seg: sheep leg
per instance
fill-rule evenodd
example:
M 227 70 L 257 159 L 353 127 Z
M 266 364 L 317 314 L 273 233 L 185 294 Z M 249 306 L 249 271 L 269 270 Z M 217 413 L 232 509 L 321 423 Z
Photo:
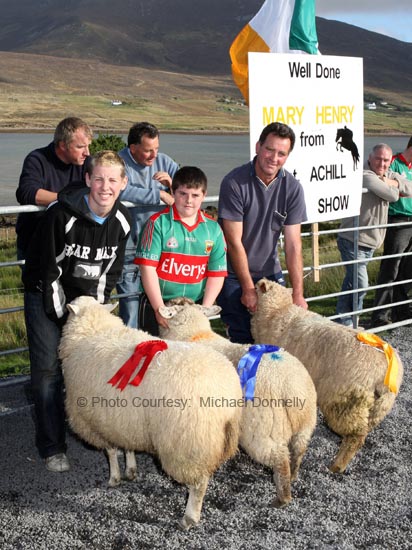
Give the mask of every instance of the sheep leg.
M 286 456 L 277 462 L 273 469 L 273 477 L 277 492 L 277 497 L 273 503 L 273 507 L 280 508 L 287 505 L 292 499 L 290 486 L 291 476 L 289 458 L 290 457 Z
M 117 447 L 112 447 L 110 448 L 106 448 L 106 452 L 108 457 L 109 463 L 109 470 L 110 476 L 108 484 L 111 487 L 115 487 L 120 484 L 121 478 L 120 469 L 118 460 Z
M 304 455 L 307 449 L 309 438 L 310 440 L 310 433 L 307 437 L 301 433 L 296 435 L 292 437 L 290 444 L 290 471 L 291 483 L 297 479 L 300 466 Z
M 197 484 L 189 486 L 189 495 L 184 516 L 179 522 L 179 528 L 183 530 L 187 530 L 198 523 L 200 519 L 201 512 L 203 501 L 206 491 L 209 479 L 208 477 L 202 477 Z
M 349 463 L 358 451 L 363 445 L 366 439 L 366 435 L 351 435 L 347 436 L 344 436 L 337 454 L 332 465 L 330 466 L 330 470 L 334 473 L 343 473 L 347 467 Z
M 126 449 L 125 456 L 126 460 L 125 477 L 127 480 L 132 481 L 136 479 L 137 475 L 137 468 L 136 459 L 134 451 L 127 451 Z

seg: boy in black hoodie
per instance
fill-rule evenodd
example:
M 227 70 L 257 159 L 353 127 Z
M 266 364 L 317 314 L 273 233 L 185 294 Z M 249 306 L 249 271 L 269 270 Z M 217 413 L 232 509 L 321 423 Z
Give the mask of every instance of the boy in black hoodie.
M 50 471 L 63 472 L 70 468 L 66 455 L 64 402 L 63 397 L 63 379 L 57 351 L 66 314 L 66 304 L 81 295 L 92 296 L 102 303 L 107 302 L 122 270 L 126 242 L 130 229 L 130 217 L 126 207 L 119 202 L 119 195 L 128 183 L 122 158 L 112 151 L 102 151 L 91 158 L 86 175 L 86 186 L 81 182 L 71 184 L 59 192 L 57 201 L 51 204 L 43 217 L 42 222 L 31 241 L 23 274 L 23 281 L 25 289 L 25 314 L 31 369 L 31 377 L 36 419 L 36 443 L 41 457 L 46 459 L 46 466 Z

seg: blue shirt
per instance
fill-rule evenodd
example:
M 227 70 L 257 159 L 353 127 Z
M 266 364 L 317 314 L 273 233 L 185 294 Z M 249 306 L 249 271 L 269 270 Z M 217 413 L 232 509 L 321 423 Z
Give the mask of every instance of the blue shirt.
M 127 186 L 120 196 L 121 201 L 128 201 L 140 205 L 129 209 L 132 219 L 131 230 L 126 249 L 126 257 L 127 261 L 133 261 L 138 241 L 138 238 L 144 224 L 151 215 L 165 208 L 165 204 L 160 201 L 160 190 L 166 190 L 167 188 L 161 185 L 158 181 L 153 179 L 153 175 L 158 171 L 167 172 L 172 178 L 179 167 L 175 161 L 165 154 L 159 153 L 152 166 L 145 166 L 138 163 L 134 160 L 128 147 L 124 147 L 119 153 L 120 157 L 124 160 L 126 167 L 126 172 L 128 179 Z
M 271 276 L 281 271 L 281 266 L 278 258 L 277 249 L 278 239 L 284 225 L 294 225 L 303 223 L 307 218 L 303 187 L 290 173 L 283 169 L 279 173 L 273 182 L 267 186 L 256 176 L 254 160 L 231 171 L 222 181 L 219 198 L 219 219 L 243 222 L 242 242 L 248 257 L 249 270 L 252 277 L 260 277 Z M 228 258 L 228 270 L 230 274 L 235 274 L 233 269 Z

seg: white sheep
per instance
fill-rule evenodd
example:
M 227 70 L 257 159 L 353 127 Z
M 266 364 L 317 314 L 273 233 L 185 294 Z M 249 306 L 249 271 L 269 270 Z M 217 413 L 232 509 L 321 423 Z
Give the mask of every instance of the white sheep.
M 296 479 L 300 464 L 316 424 L 316 393 L 313 382 L 302 364 L 282 349 L 275 354 L 263 354 L 257 371 L 254 401 L 246 400 L 241 423 L 240 445 L 254 460 L 271 468 L 277 492 L 277 497 L 273 504 L 278 507 L 286 505 L 291 499 L 290 482 Z M 212 331 L 207 315 L 211 316 L 219 312 L 220 307 L 206 308 L 194 304 L 190 305 L 187 299 L 176 299 L 168 303 L 168 307 L 160 308 L 160 312 L 168 321 L 169 329 L 160 327 L 161 335 L 169 340 L 181 340 L 201 343 L 224 354 L 237 367 L 239 362 L 249 350 L 250 346 L 233 343 Z
M 358 332 L 293 304 L 291 291 L 274 282 L 263 279 L 257 283 L 258 307 L 251 320 L 252 334 L 256 343 L 262 342 L 279 344 L 303 362 L 313 379 L 317 392 L 319 406 L 330 428 L 343 437 L 339 450 L 330 468 L 334 472 L 343 472 L 357 452 L 363 445 L 367 434 L 378 425 L 391 409 L 402 381 L 403 369 L 400 359 L 394 350 L 387 344 L 381 342 L 394 357 L 393 368 L 388 370 L 388 360 L 382 350 L 361 342 L 358 338 Z M 391 390 L 387 385 L 389 374 L 391 379 Z M 374 335 L 366 335 L 366 338 L 374 338 Z
M 154 356 L 140 384 L 134 387 L 131 382 L 122 391 L 108 383 L 128 359 L 132 356 L 137 345 L 150 340 L 161 341 L 144 332 L 126 327 L 121 320 L 110 312 L 115 306 L 98 304 L 92 297 L 80 297 L 68 305 L 70 315 L 64 327 L 59 351 L 63 369 L 66 391 L 66 408 L 69 424 L 80 437 L 97 448 L 107 449 L 110 463 L 110 485 L 119 483 L 120 475 L 117 460 L 117 448 L 126 449 L 127 477 L 133 477 L 135 472 L 134 451 L 142 451 L 158 455 L 164 470 L 177 481 L 189 487 L 189 496 L 184 516 L 179 526 L 186 529 L 199 522 L 203 500 L 209 479 L 214 471 L 237 451 L 242 397 L 240 382 L 229 361 L 217 352 L 188 343 L 168 342 L 165 350 Z M 227 400 L 216 406 L 212 405 L 223 397 Z

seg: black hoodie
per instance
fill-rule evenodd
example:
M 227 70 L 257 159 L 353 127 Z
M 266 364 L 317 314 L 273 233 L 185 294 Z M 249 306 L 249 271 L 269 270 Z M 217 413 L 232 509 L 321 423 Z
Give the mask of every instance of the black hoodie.
M 49 206 L 30 244 L 22 278 L 26 292 L 43 292 L 43 301 L 46 314 L 54 321 L 60 320 L 65 316 L 67 303 L 81 295 L 87 295 L 95 298 L 101 303 L 107 302 L 122 270 L 126 243 L 130 228 L 130 216 L 126 207 L 117 200 L 104 223 L 100 224 L 94 220 L 85 199 L 90 190 L 84 183 L 78 182 L 67 186 L 58 194 L 58 201 Z

